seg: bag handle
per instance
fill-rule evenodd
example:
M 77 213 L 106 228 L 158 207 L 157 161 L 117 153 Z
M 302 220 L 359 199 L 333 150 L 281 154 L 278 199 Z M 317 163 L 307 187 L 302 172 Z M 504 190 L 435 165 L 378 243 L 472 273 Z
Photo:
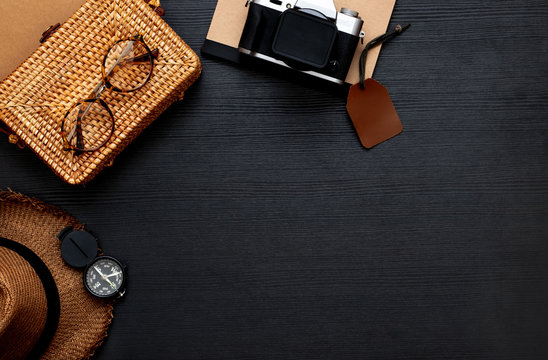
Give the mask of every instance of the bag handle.
M 161 7 L 160 0 L 144 0 L 144 2 L 148 4 L 159 16 L 164 16 L 165 14 L 165 10 Z M 44 43 L 50 35 L 58 29 L 61 25 L 62 24 L 58 23 L 57 24 L 50 26 L 47 30 L 43 32 L 41 37 L 39 41 L 41 42 L 39 43 Z
M 165 10 L 161 7 L 160 0 L 143 0 L 160 16 L 164 16 L 165 14 Z
M 5 128 L 2 122 L 0 122 L 0 132 L 5 134 L 9 137 L 8 138 L 9 143 L 14 144 L 18 146 L 18 148 L 23 149 L 25 148 L 25 144 L 12 132 L 9 129 Z

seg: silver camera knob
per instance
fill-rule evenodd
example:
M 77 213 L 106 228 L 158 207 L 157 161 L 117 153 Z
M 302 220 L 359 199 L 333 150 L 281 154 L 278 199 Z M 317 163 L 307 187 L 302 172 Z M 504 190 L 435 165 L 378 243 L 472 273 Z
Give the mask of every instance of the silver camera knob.
M 348 8 L 341 8 L 341 13 L 352 17 L 358 18 L 359 16 L 359 12 L 356 11 Z

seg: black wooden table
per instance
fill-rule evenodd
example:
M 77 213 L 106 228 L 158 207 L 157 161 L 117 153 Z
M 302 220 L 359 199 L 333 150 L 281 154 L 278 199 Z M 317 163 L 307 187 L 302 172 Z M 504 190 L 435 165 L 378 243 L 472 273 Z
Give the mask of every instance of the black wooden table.
M 118 304 L 108 339 L 95 358 L 100 359 L 548 359 L 548 44 L 547 32 L 548 4 L 544 1 L 398 1 L 391 24 L 411 22 L 413 28 L 383 48 L 374 77 L 388 88 L 404 125 L 403 134 L 369 151 L 362 149 L 344 109 L 346 102 L 330 93 L 209 58 L 203 59 L 204 74 L 182 102 L 174 105 L 93 182 L 83 188 L 65 185 L 29 151 L 21 151 L 4 141 L 0 142 L 0 186 L 37 197 L 67 209 L 100 236 L 104 250 L 129 264 L 130 278 L 127 298 Z M 199 50 L 207 31 L 216 1 L 163 1 L 167 21 L 194 49 Z

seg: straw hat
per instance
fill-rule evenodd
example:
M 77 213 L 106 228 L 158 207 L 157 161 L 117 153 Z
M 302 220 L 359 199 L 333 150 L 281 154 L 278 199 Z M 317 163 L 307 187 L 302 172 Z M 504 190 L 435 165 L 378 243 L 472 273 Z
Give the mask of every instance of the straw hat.
M 60 242 L 56 236 L 62 229 L 69 225 L 77 229 L 83 229 L 83 225 L 64 211 L 35 199 L 11 192 L 0 191 L 0 360 L 9 359 L 37 358 L 42 359 L 85 359 L 91 356 L 107 335 L 107 329 L 112 319 L 112 303 L 107 300 L 95 298 L 84 289 L 82 271 L 68 266 L 61 257 Z

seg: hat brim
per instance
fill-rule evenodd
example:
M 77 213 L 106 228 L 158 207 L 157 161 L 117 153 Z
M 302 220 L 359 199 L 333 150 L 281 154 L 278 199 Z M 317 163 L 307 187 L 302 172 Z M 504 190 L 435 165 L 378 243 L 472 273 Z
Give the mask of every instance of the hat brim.
M 56 236 L 59 231 L 67 226 L 72 226 L 76 229 L 83 229 L 83 225 L 63 210 L 35 199 L 11 192 L 0 191 L 0 236 L 20 243 L 34 252 L 45 263 L 52 275 L 58 289 L 61 309 L 58 326 L 51 342 L 42 355 L 40 359 L 59 359 L 64 358 L 83 359 L 90 358 L 107 335 L 107 330 L 112 318 L 113 305 L 111 301 L 94 297 L 86 291 L 83 283 L 81 270 L 70 267 L 62 259 L 60 242 Z

